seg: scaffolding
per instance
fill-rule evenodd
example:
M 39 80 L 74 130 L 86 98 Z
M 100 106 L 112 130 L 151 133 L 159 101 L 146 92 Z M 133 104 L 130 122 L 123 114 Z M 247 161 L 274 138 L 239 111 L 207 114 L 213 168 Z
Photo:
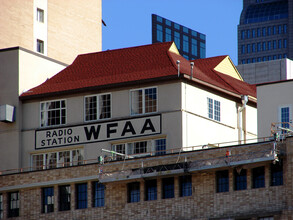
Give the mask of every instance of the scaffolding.
M 112 182 L 117 181 L 130 180 L 153 177 L 160 176 L 181 174 L 194 172 L 199 171 L 204 171 L 226 167 L 236 167 L 240 168 L 244 165 L 268 161 L 276 162 L 279 158 L 280 150 L 276 141 L 272 141 L 263 145 L 259 144 L 255 144 L 262 147 L 255 149 L 251 146 L 247 150 L 237 154 L 231 154 L 231 148 L 224 148 L 227 149 L 223 156 L 215 157 L 211 157 L 203 159 L 193 159 L 200 156 L 200 154 L 204 154 L 206 150 L 201 151 L 183 152 L 176 154 L 171 155 L 173 159 L 177 157 L 177 162 L 175 163 L 159 165 L 156 166 L 144 167 L 143 162 L 143 158 L 140 158 L 141 162 L 140 166 L 134 169 L 129 169 L 111 172 L 103 172 L 103 164 L 100 165 L 99 174 L 98 178 L 100 182 Z M 159 160 L 162 159 L 166 156 L 170 157 L 170 155 L 164 155 L 157 159 Z M 219 148 L 207 150 L 210 151 L 215 151 L 220 150 Z M 221 155 L 223 151 L 217 153 Z M 127 164 L 127 161 L 122 162 Z M 178 162 L 183 160 L 185 162 Z M 240 146 L 239 148 L 244 146 Z

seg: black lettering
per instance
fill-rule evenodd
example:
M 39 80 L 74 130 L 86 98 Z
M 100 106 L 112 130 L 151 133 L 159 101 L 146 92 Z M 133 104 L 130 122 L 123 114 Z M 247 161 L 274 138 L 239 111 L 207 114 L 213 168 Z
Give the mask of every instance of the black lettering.
M 71 135 L 72 133 L 72 129 L 68 129 L 67 132 L 68 135 Z M 100 126 L 100 125 L 99 124 L 99 126 Z
M 74 136 L 74 142 L 79 142 L 79 136 Z
M 131 122 L 132 121 L 127 121 L 125 124 L 125 125 L 122 132 L 121 136 L 125 136 L 125 133 L 131 132 L 133 136 L 134 135 L 136 134 L 136 133 Z
M 63 134 L 63 130 L 59 130 L 58 133 L 59 136 L 62 136 Z
M 56 131 L 53 131 L 52 137 L 57 136 L 58 136 Z
M 151 130 L 153 132 L 155 132 L 155 129 L 151 121 L 151 119 L 146 119 L 146 120 L 142 129 L 140 133 L 143 134 L 146 132 L 144 131 Z
M 118 123 L 110 123 L 112 124 L 107 124 L 107 138 L 109 138 L 111 133 L 116 133 L 117 131 L 117 129 L 111 129 L 111 128 L 119 126 L 118 125 Z
M 52 144 L 53 146 L 54 144 L 57 145 L 57 143 L 56 139 L 53 139 Z
M 41 146 L 45 146 L 45 140 L 42 140 L 41 142 Z
M 73 139 L 72 137 L 68 137 L 67 140 L 68 143 L 70 143 L 74 140 Z
M 47 139 L 47 145 L 50 146 L 50 143 L 51 139 Z
M 59 144 L 62 144 L 62 137 L 57 139 L 59 140 Z
M 51 137 L 51 133 L 52 132 L 48 131 L 46 133 L 46 138 Z
M 88 131 L 88 127 L 84 127 L 85 132 L 87 139 L 87 140 L 91 140 L 93 134 L 94 138 L 94 139 L 98 139 L 100 131 L 101 124 L 100 126 L 99 124 L 95 130 L 95 126 L 91 126 L 90 129 L 90 131 Z M 72 131 L 70 128 L 71 132 L 72 132 Z

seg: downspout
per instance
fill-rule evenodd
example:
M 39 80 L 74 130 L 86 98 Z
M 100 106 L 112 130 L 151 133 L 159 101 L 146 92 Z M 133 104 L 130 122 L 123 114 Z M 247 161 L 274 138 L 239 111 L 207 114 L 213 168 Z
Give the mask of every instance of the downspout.
M 239 127 L 238 134 L 238 141 L 240 145 L 242 142 L 242 130 L 244 130 L 244 143 L 246 143 L 246 105 L 248 101 L 248 96 L 246 95 L 242 95 L 241 97 L 242 105 L 238 110 L 238 129 Z

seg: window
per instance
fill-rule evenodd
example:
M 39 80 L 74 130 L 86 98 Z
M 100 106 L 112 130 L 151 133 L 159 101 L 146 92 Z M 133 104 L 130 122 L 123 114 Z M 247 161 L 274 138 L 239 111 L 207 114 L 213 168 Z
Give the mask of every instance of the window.
M 165 22 L 165 23 L 167 26 L 171 26 L 171 21 L 170 21 L 166 19 Z
M 37 52 L 44 54 L 44 41 L 37 39 L 37 46 L 36 49 L 37 47 Z
M 243 190 L 247 189 L 247 170 L 245 169 L 240 168 L 242 169 L 235 168 L 237 169 L 234 169 L 234 190 Z
M 267 35 L 270 36 L 272 31 L 272 27 L 268 27 L 267 30 Z
M 251 45 L 249 44 L 247 44 L 247 53 L 250 53 L 251 51 Z
M 77 184 L 76 187 L 76 209 L 82 209 L 87 208 L 87 183 L 80 183 L 82 184 Z
M 134 142 L 119 144 L 112 145 L 112 151 L 127 155 L 138 154 L 137 156 L 144 156 L 149 155 L 151 154 L 147 152 L 156 152 L 156 155 L 161 155 L 166 154 L 166 139 L 164 138 L 162 139 L 156 139 L 144 141 Z M 124 159 L 124 156 L 114 154 L 114 159 L 119 160 Z
M 208 117 L 211 119 L 213 119 L 217 121 L 220 121 L 221 117 L 220 111 L 221 113 L 220 103 L 219 101 L 211 99 L 212 98 L 207 98 L 208 110 Z
M 61 167 L 65 167 L 70 166 L 79 165 L 83 164 L 84 157 L 84 153 L 83 149 L 76 149 L 68 151 L 52 152 L 45 153 L 32 155 L 32 165 L 34 170 L 53 169 L 51 168 Z
M 156 151 L 156 155 L 162 155 L 166 154 L 166 139 L 157 139 L 159 140 L 155 140 Z
M 283 162 L 281 159 L 280 161 L 275 163 L 276 164 L 271 164 L 270 170 L 271 172 L 271 177 L 270 175 L 271 179 L 271 186 L 276 186 L 283 185 Z
M 267 44 L 267 49 L 269 50 L 273 49 L 271 47 L 271 41 L 268 41 Z
M 217 171 L 216 174 L 216 190 L 218 193 L 221 192 L 228 192 L 229 190 L 229 172 L 228 170 L 225 170 L 221 171 Z
M 282 25 L 278 25 L 278 34 L 282 34 Z
M 167 42 L 172 41 L 171 33 L 171 29 L 170 28 L 166 28 L 165 31 L 165 41 Z
M 71 207 L 71 190 L 69 185 L 64 185 L 66 186 L 59 186 L 59 211 L 64 211 L 69 210 L 71 209 L 70 205 Z
M 197 56 L 197 40 L 195 39 L 191 39 L 191 51 L 192 55 Z
M 191 175 L 187 175 L 185 176 L 180 176 L 179 179 L 179 185 L 180 193 L 179 193 L 181 197 L 190 196 L 192 195 L 192 179 Z
M 282 40 L 278 40 L 278 49 L 281 49 L 282 47 Z
M 284 39 L 283 42 L 283 48 L 287 48 L 287 39 Z
M 265 36 L 266 36 L 266 30 L 265 26 L 262 30 L 262 35 Z
M 267 50 L 266 49 L 266 42 L 263 42 L 263 51 Z
M 143 114 L 148 113 L 156 112 L 157 110 L 157 88 L 147 88 L 143 89 L 133 90 L 130 92 L 131 96 L 131 115 Z
M 47 188 L 42 188 L 42 213 L 47 213 L 54 212 L 54 188 L 52 187 L 45 187 Z
M 260 167 L 254 168 L 252 170 L 252 188 L 260 188 L 265 187 L 265 170 L 264 166 Z
M 285 107 L 280 107 L 279 114 L 279 120 L 281 123 L 281 127 L 285 128 L 285 129 L 290 127 L 289 123 L 290 123 L 291 120 L 290 115 L 290 107 L 288 106 L 283 106 Z M 287 133 L 287 131 L 286 130 L 282 130 L 282 134 Z
M 163 30 L 161 25 L 157 24 L 157 41 L 159 42 L 163 42 Z
M 65 100 L 57 100 L 59 101 L 54 101 L 42 102 L 41 105 L 41 127 L 46 127 L 50 126 L 63 125 L 66 123 L 66 104 Z
M 275 40 L 273 40 L 273 49 L 277 49 L 277 41 Z
M 175 23 L 174 24 L 174 28 L 178 30 L 180 30 L 180 28 L 179 24 Z
M 220 115 L 221 117 L 220 113 L 220 109 L 221 111 L 220 106 L 220 102 L 216 100 L 214 100 L 214 118 L 216 121 L 220 121 Z
M 3 196 L 4 195 L 0 194 L 0 219 L 3 219 Z
M 181 49 L 180 44 L 180 33 L 175 31 L 174 31 L 174 41 L 176 45 L 179 50 Z
M 157 180 L 155 179 L 151 180 L 146 180 L 145 183 L 145 199 L 146 201 L 157 200 Z
M 252 29 L 252 38 L 255 38 L 255 29 Z
M 247 30 L 247 37 L 249 40 L 250 36 L 250 30 Z
M 165 199 L 170 198 L 174 198 L 174 177 L 171 177 L 167 178 L 163 178 L 162 181 L 162 198 Z
M 104 184 L 102 184 L 98 182 L 94 182 L 93 185 L 93 207 L 103 207 L 105 204 L 105 188 Z
M 200 58 L 205 58 L 206 51 L 206 47 L 205 43 L 201 42 L 200 43 Z
M 132 183 L 128 183 L 127 187 L 128 189 L 128 203 L 130 203 L 139 202 L 140 200 L 140 183 L 138 182 L 134 182 Z
M 19 193 L 18 191 L 16 192 L 10 192 L 8 195 L 8 217 L 18 217 L 19 215 L 20 202 L 19 197 Z
M 261 29 L 259 28 L 257 28 L 257 37 L 261 37 Z
M 156 16 L 157 21 L 162 23 L 163 21 L 162 17 L 158 16 Z
M 241 32 L 241 38 L 242 40 L 245 39 L 245 31 L 243 29 Z
M 245 45 L 241 45 L 241 53 L 244 54 L 245 54 Z
M 257 43 L 257 52 L 260 52 L 261 50 L 261 43 Z
M 98 95 L 85 97 L 85 121 L 94 121 L 100 119 L 104 119 L 111 118 L 111 94 L 101 94 L 103 95 Z
M 252 43 L 252 52 L 255 52 L 256 51 L 256 47 L 255 43 Z
M 284 24 L 283 27 L 283 33 L 286 34 L 287 32 L 287 24 Z
M 37 8 L 37 21 L 43 23 L 44 23 L 44 10 L 40 9 L 41 8 Z
M 275 26 L 273 26 L 273 35 L 277 34 L 277 27 Z
M 183 51 L 188 53 L 189 51 L 189 40 L 188 36 L 184 35 L 183 36 Z

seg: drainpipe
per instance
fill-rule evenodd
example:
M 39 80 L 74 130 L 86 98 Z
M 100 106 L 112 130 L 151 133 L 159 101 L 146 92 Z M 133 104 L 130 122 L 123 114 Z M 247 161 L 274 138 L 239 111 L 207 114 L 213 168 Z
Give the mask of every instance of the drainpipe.
M 239 144 L 243 143 L 242 142 L 242 130 L 244 130 L 244 143 L 246 143 L 246 105 L 248 101 L 248 96 L 246 95 L 242 95 L 241 97 L 242 105 L 238 110 L 238 126 L 239 130 L 238 131 L 238 136 Z

